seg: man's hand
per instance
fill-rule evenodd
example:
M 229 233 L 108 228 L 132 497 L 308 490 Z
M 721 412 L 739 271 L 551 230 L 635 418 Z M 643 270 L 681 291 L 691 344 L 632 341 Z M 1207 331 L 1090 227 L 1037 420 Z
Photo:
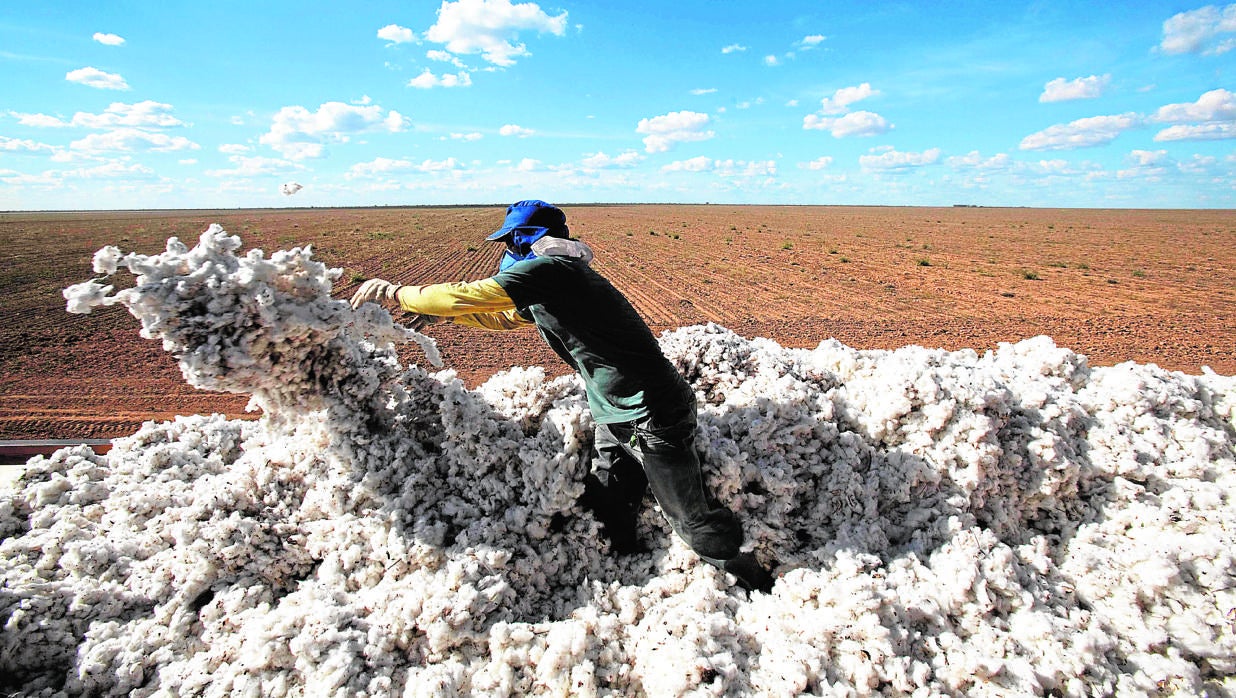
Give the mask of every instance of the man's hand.
M 350 302 L 352 307 L 356 309 L 366 302 L 378 302 L 391 301 L 398 302 L 396 295 L 400 286 L 375 277 L 364 282 L 352 297 Z

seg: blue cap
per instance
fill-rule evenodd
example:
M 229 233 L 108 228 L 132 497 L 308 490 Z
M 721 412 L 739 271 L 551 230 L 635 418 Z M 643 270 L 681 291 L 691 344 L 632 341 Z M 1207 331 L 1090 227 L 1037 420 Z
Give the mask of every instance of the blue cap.
M 536 233 L 536 239 L 545 235 L 564 238 L 569 236 L 565 213 L 557 207 L 540 200 L 526 200 L 517 202 L 508 207 L 506 216 L 502 227 L 487 237 L 487 241 L 498 241 L 514 234 L 517 229 L 522 229 L 528 233 Z

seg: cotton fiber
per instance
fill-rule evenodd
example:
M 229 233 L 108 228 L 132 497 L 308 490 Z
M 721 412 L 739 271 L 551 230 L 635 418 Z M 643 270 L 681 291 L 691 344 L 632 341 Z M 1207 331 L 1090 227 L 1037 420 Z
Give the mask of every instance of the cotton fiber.
M 980 353 L 909 348 L 861 352 L 829 339 L 814 349 L 790 349 L 708 324 L 667 332 L 660 342 L 700 398 L 698 441 L 710 486 L 745 522 L 748 546 L 779 575 L 771 594 L 747 593 L 676 540 L 649 497 L 638 530 L 650 553 L 614 557 L 594 519 L 579 507 L 593 427 L 579 380 L 516 367 L 469 391 L 452 372 L 398 364 L 395 345 L 414 339 L 431 365 L 439 362 L 432 340 L 400 326 L 374 304 L 356 310 L 329 295 L 339 273 L 314 260 L 310 249 L 239 254 L 240 240 L 214 226 L 191 248 L 172 237 L 162 255 L 142 256 L 104 247 L 93 259 L 97 278 L 64 291 L 71 312 L 120 302 L 176 357 L 189 384 L 251 395 L 256 422 L 199 415 L 146 424 L 102 456 L 80 446 L 32 459 L 11 489 L 0 493 L 0 672 L 17 695 L 451 696 L 456 695 L 705 696 L 868 695 L 965 696 L 1230 695 L 1236 693 L 1236 452 L 1236 379 L 1209 373 L 1193 376 L 1130 363 L 1103 369 L 1043 336 Z M 123 267 L 136 276 L 136 286 L 114 293 L 106 278 Z

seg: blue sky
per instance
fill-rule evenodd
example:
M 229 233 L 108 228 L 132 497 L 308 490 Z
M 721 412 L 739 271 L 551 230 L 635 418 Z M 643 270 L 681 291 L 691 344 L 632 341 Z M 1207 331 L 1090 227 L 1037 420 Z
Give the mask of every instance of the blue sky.
M 528 197 L 565 202 L 640 202 L 1236 208 L 1236 6 L 1178 2 L 743 2 L 731 0 L 517 3 L 510 0 L 449 0 L 445 2 L 9 2 L 0 19 L 0 210 L 385 205 L 504 203 Z

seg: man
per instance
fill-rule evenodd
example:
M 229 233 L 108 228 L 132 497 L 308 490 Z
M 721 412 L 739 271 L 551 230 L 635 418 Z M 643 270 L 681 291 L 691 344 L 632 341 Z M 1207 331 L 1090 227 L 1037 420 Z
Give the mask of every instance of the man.
M 584 243 L 569 238 L 564 212 L 540 200 L 527 200 L 509 206 L 503 226 L 486 239 L 507 244 L 496 275 L 480 281 L 413 286 L 396 285 L 380 279 L 366 280 L 351 299 L 353 308 L 370 301 L 388 302 L 434 321 L 447 318 L 457 324 L 493 330 L 506 330 L 535 325 L 548 345 L 581 376 L 596 427 L 593 461 L 582 502 L 602 523 L 616 553 L 637 552 L 636 521 L 644 492 L 650 487 L 671 527 L 702 559 L 734 575 L 745 589 L 770 590 L 773 580 L 750 553 L 740 553 L 743 531 L 734 513 L 718 503 L 707 493 L 695 447 L 696 411 L 694 392 L 663 354 L 654 335 L 626 298 L 589 265 L 593 253 Z

